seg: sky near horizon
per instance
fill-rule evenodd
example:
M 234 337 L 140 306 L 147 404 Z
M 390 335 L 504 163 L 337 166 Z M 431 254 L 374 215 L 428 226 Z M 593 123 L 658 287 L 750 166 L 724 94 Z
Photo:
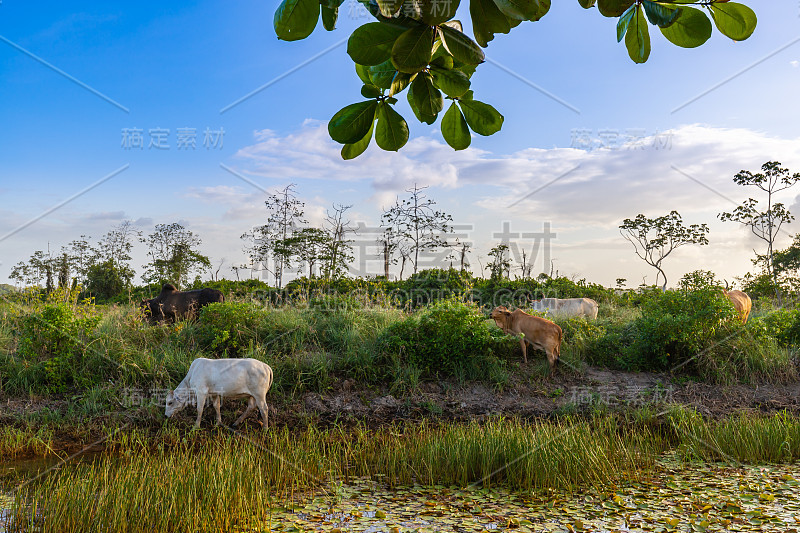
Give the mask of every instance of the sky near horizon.
M 507 35 L 497 35 L 486 50 L 487 61 L 472 78 L 475 97 L 496 107 L 506 117 L 502 130 L 491 137 L 474 136 L 470 149 L 456 153 L 445 144 L 437 127 L 416 123 L 403 95 L 397 109 L 410 121 L 411 141 L 397 154 L 373 147 L 354 161 L 341 161 L 338 144 L 328 139 L 326 122 L 338 109 L 363 98 L 344 42 L 354 28 L 368 20 L 355 0 L 345 0 L 336 32 L 326 32 L 319 26 L 307 40 L 289 43 L 277 40 L 271 24 L 277 2 L 95 2 L 28 2 L 4 0 L 0 4 L 0 124 L 0 283 L 6 283 L 13 265 L 39 250 L 56 251 L 82 234 L 96 240 L 122 220 L 131 220 L 147 235 L 156 224 L 180 221 L 203 239 L 202 250 L 226 278 L 235 278 L 229 267 L 247 262 L 240 236 L 266 219 L 265 194 L 294 182 L 310 223 L 319 223 L 332 203 L 353 205 L 349 218 L 364 229 L 355 239 L 367 257 L 360 273 L 382 274 L 369 229 L 379 224 L 381 211 L 414 184 L 430 187 L 425 192 L 452 216 L 464 239 L 475 244 L 470 260 L 474 273 L 487 263 L 486 253 L 508 232 L 518 248 L 535 255 L 533 273 L 550 270 L 550 258 L 559 273 L 609 285 L 624 277 L 630 286 L 655 282 L 654 271 L 637 258 L 617 229 L 622 220 L 643 213 L 652 218 L 678 209 L 687 224 L 708 223 L 710 246 L 684 246 L 665 262 L 671 285 L 685 272 L 707 268 L 730 280 L 752 269 L 750 258 L 763 248 L 747 229 L 715 218 L 757 192 L 734 185 L 731 177 L 742 168 L 756 172 L 765 161 L 775 160 L 800 173 L 800 3 L 744 1 L 758 13 L 759 24 L 751 39 L 735 43 L 715 30 L 708 43 L 692 51 L 675 47 L 650 27 L 654 49 L 646 65 L 634 65 L 615 37 L 615 20 L 602 18 L 596 9 L 583 10 L 575 0 L 557 2 L 539 23 L 524 23 Z M 779 198 L 800 217 L 800 184 Z M 800 223 L 793 223 L 779 239 L 778 248 L 788 246 Z M 134 256 L 138 274 L 147 249 L 138 243 Z M 471 35 L 466 1 L 458 13 Z M 132 141 L 135 130 L 142 130 L 143 148 Z

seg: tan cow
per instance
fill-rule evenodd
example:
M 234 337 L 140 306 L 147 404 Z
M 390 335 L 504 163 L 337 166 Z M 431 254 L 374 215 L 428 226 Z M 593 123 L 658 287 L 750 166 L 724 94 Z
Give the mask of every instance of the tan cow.
M 535 300 L 531 302 L 533 310 L 566 317 L 584 317 L 593 320 L 597 318 L 598 310 L 598 306 L 597 302 L 589 298 L 570 298 L 566 299 L 550 298 L 544 298 L 540 300 Z
M 534 347 L 546 351 L 551 373 L 559 359 L 562 336 L 562 330 L 558 325 L 546 319 L 530 315 L 519 309 L 512 312 L 503 306 L 498 306 L 489 315 L 505 333 L 520 337 L 520 343 L 524 362 L 527 363 L 527 350 L 526 341 Z
M 731 301 L 737 312 L 743 324 L 746 323 L 752 307 L 752 302 L 749 296 L 744 292 L 736 290 L 728 291 L 723 289 L 723 294 Z

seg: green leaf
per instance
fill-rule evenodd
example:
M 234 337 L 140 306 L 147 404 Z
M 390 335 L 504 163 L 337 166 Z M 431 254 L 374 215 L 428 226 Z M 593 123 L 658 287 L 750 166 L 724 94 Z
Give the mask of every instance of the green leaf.
M 456 60 L 469 65 L 476 65 L 484 61 L 485 57 L 483 52 L 477 44 L 465 34 L 447 26 L 439 26 L 438 30 L 445 48 Z
M 596 2 L 596 0 L 578 0 L 579 3 L 584 9 L 588 9 L 594 6 Z
M 504 118 L 495 108 L 488 104 L 475 100 L 466 100 L 462 98 L 458 101 L 467 123 L 472 130 L 481 135 L 488 136 L 500 131 Z
M 460 0 L 418 0 L 417 3 L 421 13 L 421 18 L 424 23 L 431 26 L 435 26 L 443 23 L 453 18 L 460 3 Z
M 430 70 L 433 77 L 434 84 L 443 91 L 450 97 L 455 98 L 461 97 L 470 87 L 470 81 L 468 76 L 459 70 L 449 70 L 433 67 Z
M 538 0 L 494 0 L 501 12 L 511 18 L 519 20 L 534 20 L 538 14 L 540 6 Z
M 394 110 L 389 104 L 383 102 L 378 105 L 377 112 L 377 122 L 375 130 L 375 138 L 378 146 L 387 151 L 396 151 L 403 147 L 408 140 L 408 127 L 406 122 L 401 115 Z
M 636 63 L 645 63 L 650 55 L 651 47 L 648 24 L 642 8 L 636 6 L 635 11 L 636 13 L 629 25 L 625 37 L 625 42 L 630 58 Z
M 283 0 L 279 6 L 275 13 L 273 22 L 276 35 L 280 40 L 293 41 L 303 39 L 309 36 L 313 31 L 316 26 L 320 11 L 320 7 L 319 0 Z
M 433 27 L 425 26 L 421 26 L 406 31 L 398 37 L 391 51 L 391 60 L 397 70 L 402 72 L 413 73 L 418 72 L 428 66 L 432 56 L 432 50 L 435 31 Z
M 454 100 L 443 118 L 441 124 L 441 129 L 443 137 L 448 144 L 456 150 L 462 150 L 467 148 L 471 142 L 471 137 L 467 123 L 461 111 Z
M 366 98 L 376 98 L 382 95 L 381 91 L 377 86 L 364 84 L 361 89 L 361 94 Z
M 390 18 L 399 12 L 403 5 L 404 0 L 377 0 L 377 4 L 381 14 L 385 16 Z
M 398 94 L 411 84 L 416 75 L 417 74 L 412 74 L 397 72 L 391 82 L 390 91 L 390 95 L 394 95 Z
M 338 7 L 334 7 L 332 8 L 324 4 L 321 4 L 321 13 L 322 17 L 323 25 L 326 31 L 333 31 L 335 27 L 338 17 Z
M 549 12 L 551 5 L 551 0 L 539 0 L 539 9 L 533 21 L 537 21 L 541 19 L 545 15 Z
M 364 152 L 368 147 L 372 138 L 374 127 L 374 122 L 371 122 L 368 133 L 363 138 L 355 143 L 345 144 L 341 150 L 341 155 L 343 159 L 348 160 L 356 158 Z
M 380 64 L 369 67 L 369 75 L 373 84 L 382 89 L 390 89 L 392 81 L 394 78 L 397 71 L 390 59 Z
M 454 68 L 454 62 L 453 57 L 449 55 L 443 47 L 438 49 L 433 58 L 431 62 L 431 66 L 435 66 L 445 70 L 449 70 Z
M 377 65 L 390 59 L 392 48 L 395 42 L 406 30 L 400 27 L 388 23 L 372 22 L 358 27 L 351 35 L 348 41 L 347 52 L 354 62 L 367 66 Z
M 418 107 L 413 94 L 413 83 L 407 94 L 407 98 L 409 105 L 418 121 L 430 125 L 434 123 L 437 119 L 437 115 L 423 115 Z
M 378 102 L 374 100 L 370 100 L 349 105 L 343 108 L 333 116 L 328 125 L 328 130 L 331 137 L 334 141 L 344 144 L 356 143 L 364 137 L 370 128 L 374 119 Z
M 420 112 L 424 116 L 437 116 L 442 109 L 444 104 L 441 92 L 435 88 L 432 82 L 431 77 L 427 72 L 417 75 L 411 85 L 411 91 L 416 105 Z
M 659 26 L 661 28 L 669 27 L 677 18 L 681 12 L 677 8 L 656 3 L 650 0 L 643 0 L 643 6 L 648 20 L 651 24 Z
M 625 35 L 627 31 L 629 25 L 631 21 L 636 14 L 635 6 L 631 6 L 620 18 L 617 24 L 617 41 L 621 42 Z
M 722 34 L 736 41 L 741 41 L 750 37 L 756 28 L 757 22 L 757 17 L 754 11 L 745 5 L 733 2 L 715 3 L 710 5 L 712 17 L 716 26 Z
M 634 0 L 597 0 L 598 9 L 603 16 L 615 18 L 620 16 L 630 7 L 634 4 Z
M 666 28 L 661 28 L 661 32 L 669 41 L 678 46 L 686 48 L 693 48 L 704 44 L 710 37 L 712 33 L 712 24 L 703 12 L 694 8 L 686 6 L 679 8 L 680 14 L 673 24 Z
M 499 33 L 508 34 L 511 28 L 507 17 L 498 7 L 493 0 L 470 0 L 470 11 L 473 27 L 473 33 L 478 44 L 483 47 L 487 46 L 489 42 L 493 40 L 495 33 Z
M 373 84 L 372 80 L 369 73 L 369 67 L 355 63 L 355 69 L 358 76 L 364 84 Z

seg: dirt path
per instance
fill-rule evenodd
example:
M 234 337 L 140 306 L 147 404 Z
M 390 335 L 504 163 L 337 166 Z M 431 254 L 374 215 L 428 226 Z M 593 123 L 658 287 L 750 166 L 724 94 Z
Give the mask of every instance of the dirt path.
M 277 419 L 289 424 L 299 419 L 308 421 L 361 420 L 374 423 L 430 417 L 460 420 L 499 414 L 536 418 L 589 410 L 594 408 L 621 409 L 650 405 L 657 408 L 676 403 L 695 408 L 704 415 L 716 418 L 744 411 L 774 412 L 785 410 L 800 414 L 800 383 L 726 386 L 672 379 L 668 374 L 635 373 L 588 368 L 583 375 L 561 376 L 548 380 L 528 375 L 518 376 L 510 386 L 501 391 L 487 384 L 459 385 L 451 382 L 423 383 L 416 393 L 395 396 L 384 391 L 357 390 L 352 381 L 345 381 L 329 393 L 307 393 L 284 412 L 276 412 Z

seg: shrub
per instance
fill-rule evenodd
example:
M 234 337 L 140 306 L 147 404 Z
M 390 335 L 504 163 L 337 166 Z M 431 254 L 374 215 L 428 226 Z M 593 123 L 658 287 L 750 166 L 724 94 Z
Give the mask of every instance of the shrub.
M 256 336 L 261 316 L 259 308 L 253 304 L 240 302 L 221 302 L 207 305 L 201 310 L 198 323 L 195 329 L 200 344 L 206 349 L 222 354 L 235 357 L 256 340 Z
M 633 344 L 630 349 L 646 358 L 649 368 L 660 370 L 688 363 L 706 348 L 722 339 L 728 334 L 736 316 L 733 306 L 717 289 L 711 286 L 706 286 L 695 289 L 671 290 L 660 293 L 652 293 L 642 306 L 642 316 L 634 321 L 636 332 Z
M 800 343 L 800 310 L 779 309 L 762 317 L 752 318 L 748 323 L 748 328 L 752 330 L 755 335 L 762 334 L 774 338 L 783 346 L 795 345 Z
M 92 304 L 75 306 L 69 303 L 45 304 L 40 310 L 35 310 L 21 317 L 19 324 L 19 333 L 20 339 L 16 355 L 21 359 L 20 365 L 30 370 L 28 374 L 27 385 L 33 388 L 55 392 L 65 392 L 72 385 L 89 386 L 100 378 L 93 368 L 87 372 L 88 359 L 104 358 L 103 354 L 93 354 L 90 345 L 95 338 L 94 333 L 101 318 Z
M 383 332 L 381 339 L 383 348 L 391 354 L 396 354 L 402 362 L 420 369 L 426 377 L 441 376 L 453 376 L 468 379 L 484 379 L 489 376 L 491 367 L 502 367 L 504 363 L 496 357 L 495 351 L 502 348 L 505 336 L 495 328 L 490 329 L 485 318 L 476 306 L 452 300 L 445 300 L 430 305 L 404 320 L 391 325 Z M 501 375 L 496 370 L 492 370 L 493 375 Z

